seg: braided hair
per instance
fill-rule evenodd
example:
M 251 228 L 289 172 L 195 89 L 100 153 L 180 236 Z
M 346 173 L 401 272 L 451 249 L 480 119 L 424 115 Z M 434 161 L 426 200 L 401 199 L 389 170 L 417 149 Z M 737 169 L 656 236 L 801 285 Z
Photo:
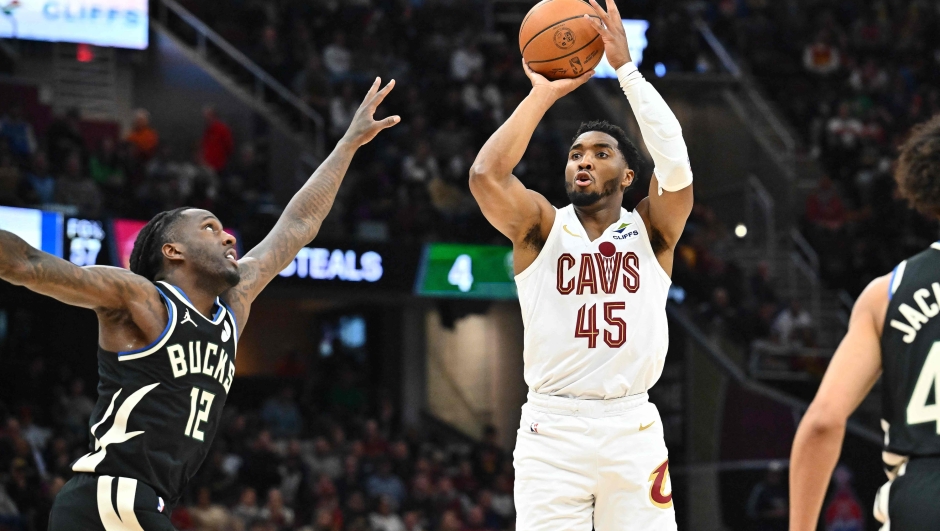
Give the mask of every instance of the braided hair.
M 136 239 L 130 258 L 130 270 L 134 273 L 144 277 L 151 281 L 155 281 L 162 272 L 163 263 L 162 246 L 169 242 L 172 227 L 181 216 L 182 212 L 192 207 L 181 207 L 168 211 L 162 212 L 153 217 L 141 230 Z

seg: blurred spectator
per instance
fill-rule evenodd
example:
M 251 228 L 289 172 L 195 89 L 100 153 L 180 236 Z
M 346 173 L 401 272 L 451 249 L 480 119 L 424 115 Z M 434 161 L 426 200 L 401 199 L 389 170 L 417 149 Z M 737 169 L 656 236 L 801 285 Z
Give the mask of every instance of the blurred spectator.
M 124 162 L 121 158 L 117 150 L 114 140 L 108 136 L 102 139 L 99 150 L 90 156 L 89 163 L 89 173 L 92 179 L 100 186 L 117 190 L 123 187 L 125 176 Z
M 215 108 L 210 105 L 203 108 L 203 113 L 206 124 L 201 143 L 201 157 L 205 164 L 216 172 L 222 171 L 226 166 L 234 148 L 231 129 L 219 117 Z
M 378 465 L 376 473 L 369 477 L 366 483 L 366 490 L 370 497 L 375 498 L 387 497 L 388 501 L 393 502 L 396 508 L 401 506 L 405 499 L 407 493 L 403 481 L 397 476 L 392 473 L 391 463 L 384 458 Z
M 393 502 L 391 498 L 383 495 L 379 499 L 376 511 L 369 515 L 369 521 L 372 531 L 405 531 L 405 526 L 403 521 L 400 516 L 393 511 Z
M 83 434 L 87 431 L 89 426 L 88 421 L 95 405 L 94 401 L 84 394 L 84 381 L 79 378 L 72 379 L 69 389 L 69 395 L 62 398 L 61 408 L 65 415 L 63 420 L 65 425 L 75 434 Z
M 321 436 L 315 439 L 313 453 L 305 456 L 305 461 L 309 469 L 312 476 L 317 477 L 324 475 L 331 479 L 336 479 L 342 476 L 343 472 L 343 463 L 339 457 L 332 449 L 329 442 L 326 438 Z
M 232 518 L 241 521 L 244 529 L 249 529 L 253 523 L 260 518 L 260 509 L 257 502 L 257 495 L 255 489 L 250 487 L 245 487 L 242 490 L 237 503 L 232 511 Z
M 806 220 L 812 227 L 829 231 L 836 231 L 842 228 L 846 220 L 846 211 L 841 197 L 832 181 L 826 174 L 820 178 L 817 188 L 806 198 Z
M 288 448 L 287 453 L 277 471 L 281 477 L 280 488 L 285 504 L 291 506 L 295 506 L 300 494 L 305 493 L 309 490 L 310 477 L 301 457 L 301 445 L 299 439 L 292 439 L 288 444 Z
M 484 60 L 483 56 L 475 44 L 471 44 L 457 48 L 452 54 L 450 63 L 451 75 L 455 80 L 462 81 L 469 79 L 472 74 L 483 69 L 484 65 Z
M 66 158 L 64 170 L 57 183 L 55 201 L 64 205 L 76 205 L 78 216 L 95 218 L 101 215 L 103 203 L 103 197 L 98 186 L 84 171 L 82 165 L 82 160 L 79 153 L 75 152 Z
M 19 206 L 24 206 L 24 196 L 28 191 L 23 185 L 28 182 L 23 179 L 19 168 L 10 154 L 4 151 L 0 151 L 0 205 Z
M 456 511 L 448 510 L 443 513 L 438 528 L 439 531 L 462 531 L 463 525 Z
M 263 28 L 261 35 L 261 41 L 253 56 L 255 62 L 275 78 L 283 83 L 289 74 L 289 70 L 290 66 L 288 60 L 287 55 L 282 46 L 283 41 L 279 37 L 276 27 L 269 25 Z
M 14 104 L 7 115 L 0 119 L 0 138 L 4 138 L 7 142 L 10 151 L 19 161 L 29 161 L 37 149 L 37 142 L 33 127 L 29 122 L 25 120 L 23 108 L 21 104 Z
M 197 498 L 197 505 L 189 507 L 188 511 L 192 520 L 194 531 L 225 531 L 229 528 L 230 522 L 230 516 L 225 507 L 217 504 L 213 504 L 211 500 L 211 490 L 207 487 L 202 487 L 198 489 Z
M 56 180 L 54 176 L 50 171 L 47 158 L 44 152 L 38 151 L 33 157 L 31 166 L 26 175 L 26 180 L 31 189 L 29 194 L 34 204 L 41 205 L 52 203 L 55 197 Z
M 852 486 L 852 473 L 846 465 L 839 465 L 833 475 L 834 491 L 823 511 L 823 518 L 826 531 L 863 531 L 866 525 L 865 512 Z
M 156 154 L 159 143 L 159 136 L 157 132 L 150 124 L 150 113 L 144 109 L 139 109 L 135 111 L 134 121 L 131 130 L 124 139 L 133 149 L 132 156 L 142 163 L 148 161 Z
M 839 50 L 831 43 L 832 39 L 830 33 L 826 31 L 820 31 L 815 41 L 807 45 L 804 50 L 803 59 L 804 65 L 806 69 L 814 73 L 824 75 L 831 74 L 840 68 L 841 64 L 841 56 Z
M 786 488 L 782 483 L 781 466 L 774 461 L 769 467 L 765 478 L 755 485 L 752 489 L 748 499 L 746 513 L 748 518 L 755 525 L 754 529 L 770 531 L 783 531 L 787 530 L 788 512 L 788 497 Z
M 345 80 L 349 74 L 352 67 L 352 54 L 346 46 L 346 34 L 342 31 L 334 31 L 332 42 L 324 49 L 323 56 L 323 62 L 326 68 L 330 73 L 334 82 Z
M 321 58 L 318 54 L 314 53 L 308 56 L 304 69 L 299 72 L 292 83 L 294 91 L 312 108 L 325 117 L 328 113 L 328 108 L 331 102 L 332 91 L 329 78 L 324 72 L 324 66 Z
M 432 156 L 430 146 L 428 142 L 424 140 L 419 140 L 413 153 L 405 157 L 402 164 L 402 177 L 406 182 L 417 183 L 427 183 L 440 176 L 439 166 L 436 159 Z
M 261 415 L 262 419 L 270 430 L 273 437 L 279 439 L 299 436 L 303 427 L 301 413 L 294 399 L 294 389 L 290 386 L 284 386 L 278 395 L 267 400 L 263 406 Z
M 405 512 L 403 519 L 403 523 L 404 531 L 425 531 L 421 521 L 421 515 L 417 512 L 413 511 Z
M 350 83 L 344 83 L 340 94 L 333 97 L 330 103 L 330 133 L 332 137 L 337 139 L 343 136 L 351 123 L 360 103 L 356 98 L 353 91 L 353 85 Z
M 271 488 L 279 484 L 281 479 L 278 470 L 280 459 L 275 451 L 270 432 L 264 429 L 256 437 L 250 448 L 244 457 L 244 463 L 240 471 L 240 477 L 249 485 L 260 491 L 266 492 Z
M 53 172 L 60 172 L 64 170 L 67 159 L 77 152 L 82 160 L 87 149 L 80 129 L 81 114 L 77 108 L 70 108 L 65 115 L 54 120 L 47 131 L 46 136 L 49 159 Z
M 772 324 L 771 331 L 774 337 L 782 344 L 786 345 L 795 343 L 810 347 L 813 322 L 811 316 L 808 311 L 803 308 L 798 299 L 793 299 L 787 307 L 779 313 L 777 317 Z
M 268 492 L 268 499 L 267 503 L 261 510 L 258 517 L 265 522 L 273 523 L 278 530 L 286 530 L 291 529 L 294 523 L 294 511 L 284 505 L 282 495 L 280 489 L 270 489 Z

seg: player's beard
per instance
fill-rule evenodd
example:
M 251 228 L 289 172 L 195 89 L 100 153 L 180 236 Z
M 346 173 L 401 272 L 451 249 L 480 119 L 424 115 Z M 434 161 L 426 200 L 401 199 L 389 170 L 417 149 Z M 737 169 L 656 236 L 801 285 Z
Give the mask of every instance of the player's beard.
M 604 198 L 614 194 L 619 189 L 619 182 L 615 178 L 605 183 L 601 191 L 587 192 L 582 192 L 571 182 L 565 181 L 566 192 L 570 201 L 574 206 L 583 207 L 592 205 Z

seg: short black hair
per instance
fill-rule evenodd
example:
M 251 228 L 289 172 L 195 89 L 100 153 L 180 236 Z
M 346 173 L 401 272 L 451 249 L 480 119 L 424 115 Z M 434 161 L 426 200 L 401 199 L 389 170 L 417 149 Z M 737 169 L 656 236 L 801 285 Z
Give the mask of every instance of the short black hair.
M 593 120 L 595 121 L 584 122 L 581 124 L 572 139 L 572 144 L 576 141 L 578 137 L 587 132 L 597 131 L 607 134 L 614 138 L 617 142 L 617 148 L 623 156 L 627 162 L 628 167 L 634 171 L 637 179 L 640 175 L 640 169 L 641 159 L 639 151 L 637 147 L 629 138 L 624 130 L 620 127 L 605 120 Z
M 172 235 L 173 226 L 180 219 L 182 212 L 192 207 L 180 207 L 172 210 L 161 212 L 152 218 L 141 230 L 137 236 L 130 258 L 129 266 L 131 271 L 151 281 L 156 281 L 162 272 L 163 264 L 162 246 L 168 243 Z
M 940 217 L 940 113 L 928 121 L 914 127 L 907 141 L 901 146 L 900 153 L 894 176 L 900 193 L 913 208 L 928 216 Z

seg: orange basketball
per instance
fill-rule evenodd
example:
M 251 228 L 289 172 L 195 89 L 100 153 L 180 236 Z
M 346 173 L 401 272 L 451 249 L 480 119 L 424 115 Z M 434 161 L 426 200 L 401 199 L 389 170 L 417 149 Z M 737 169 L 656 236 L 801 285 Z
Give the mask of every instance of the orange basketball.
M 542 0 L 529 11 L 522 23 L 519 34 L 519 46 L 524 59 L 532 70 L 550 79 L 573 78 L 593 68 L 597 65 L 604 53 L 604 45 L 600 36 L 582 15 L 588 14 L 595 19 L 599 19 L 590 4 L 582 0 Z

